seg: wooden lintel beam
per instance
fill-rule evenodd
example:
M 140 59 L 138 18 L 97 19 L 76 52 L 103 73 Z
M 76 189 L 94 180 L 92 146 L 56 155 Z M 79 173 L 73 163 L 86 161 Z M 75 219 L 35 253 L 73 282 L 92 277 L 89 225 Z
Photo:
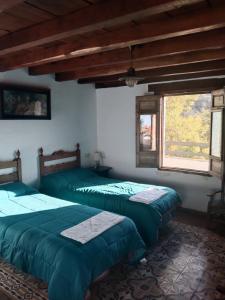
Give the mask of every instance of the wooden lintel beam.
M 106 26 L 113 26 L 126 23 L 136 18 L 143 18 L 155 14 L 168 11 L 180 6 L 187 5 L 203 1 L 204 0 L 131 0 L 109 0 L 100 2 L 64 16 L 58 17 L 28 28 L 23 29 L 0 38 L 0 55 L 6 54 L 25 49 L 38 46 L 58 40 L 64 39 L 74 35 L 82 34 L 104 28 Z
M 218 50 L 213 50 L 199 51 L 175 55 L 171 55 L 144 60 L 139 61 L 134 60 L 133 64 L 136 70 L 141 70 L 152 69 L 153 73 L 155 68 L 162 68 L 172 66 L 177 66 L 185 64 L 190 64 L 202 62 L 213 61 L 225 59 L 225 49 L 216 49 Z M 74 72 L 64 73 L 60 73 L 56 74 L 56 80 L 59 81 L 66 80 L 64 79 L 73 76 L 73 80 L 74 79 L 103 76 L 114 75 L 120 73 L 124 73 L 129 67 L 131 63 L 127 62 L 126 63 L 116 64 L 109 66 L 97 67 L 93 67 L 82 69 L 77 70 Z
M 207 79 L 193 80 L 177 82 L 167 83 L 151 84 L 147 87 L 149 92 L 153 92 L 156 94 L 167 95 L 171 94 L 188 93 L 197 93 L 204 92 L 208 93 L 212 91 L 214 89 L 219 89 L 224 87 L 225 85 L 225 78 L 221 78 L 223 79 Z
M 215 78 L 224 77 L 225 80 L 225 68 L 224 70 L 220 70 L 201 72 L 197 72 L 193 74 L 180 74 L 165 76 L 153 77 L 149 77 L 143 78 L 145 79 L 141 81 L 137 84 L 153 83 L 174 82 L 178 80 L 180 81 L 190 79 L 201 79 L 209 77 L 212 78 L 210 79 Z M 107 80 L 100 82 L 96 81 L 91 83 L 95 83 L 95 87 L 98 89 L 103 88 L 117 87 L 122 86 L 126 86 L 125 82 L 124 81 L 120 81 L 119 82 L 118 77 L 113 80 L 115 81 L 107 81 Z
M 140 46 L 136 46 L 133 51 L 133 59 L 137 61 L 153 57 L 159 57 L 159 56 L 175 54 L 207 49 L 215 49 L 225 47 L 225 31 L 224 29 L 183 36 L 149 43 Z M 89 67 L 90 65 L 93 67 L 97 66 L 112 65 L 116 63 L 129 61 L 129 51 L 127 47 L 123 49 L 119 49 L 97 54 L 88 55 L 83 57 L 79 57 L 66 60 L 62 60 L 58 62 L 45 64 L 31 68 L 28 72 L 32 75 L 39 75 L 58 72 L 70 71 L 81 68 Z M 4 61 L 2 67 L 4 71 Z

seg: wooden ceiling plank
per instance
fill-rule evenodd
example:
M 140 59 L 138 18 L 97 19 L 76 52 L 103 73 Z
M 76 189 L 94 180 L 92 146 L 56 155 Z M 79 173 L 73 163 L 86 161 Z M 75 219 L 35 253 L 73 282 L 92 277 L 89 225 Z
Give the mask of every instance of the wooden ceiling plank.
M 216 29 L 225 27 L 225 5 L 222 5 L 212 9 L 207 8 L 198 11 L 181 15 L 168 21 L 167 19 L 142 24 L 135 26 L 125 26 L 115 31 L 106 33 L 96 36 L 89 36 L 87 40 L 82 40 L 72 54 L 76 55 L 76 50 L 81 56 L 82 52 L 82 49 L 90 49 L 98 47 L 104 47 L 104 49 L 112 49 L 121 48 L 132 45 L 141 44 L 154 41 L 159 40 L 195 33 Z
M 225 47 L 225 31 L 224 29 L 183 36 L 154 42 L 145 44 L 138 47 L 136 46 L 133 51 L 133 60 L 136 61 L 149 58 L 181 53 L 185 53 L 190 51 L 194 51 L 208 49 L 215 49 Z M 66 60 L 62 60 L 58 62 L 45 64 L 31 68 L 29 73 L 32 75 L 39 75 L 58 72 L 71 71 L 76 69 L 88 67 L 91 65 L 92 67 L 116 64 L 120 62 L 128 62 L 130 59 L 129 50 L 125 48 L 123 49 L 119 49 L 97 54 L 88 55 L 83 57 L 79 57 Z M 6 64 L 0 60 L 3 70 L 6 70 Z M 14 61 L 11 58 L 11 63 Z
M 73 55 L 86 55 L 88 50 L 99 48 L 99 49 L 104 51 L 107 49 L 109 50 L 117 48 L 122 48 L 131 45 L 139 44 L 167 38 L 210 30 L 223 27 L 225 26 L 225 5 L 212 9 L 205 9 L 191 14 L 185 14 L 177 17 L 171 20 L 159 21 L 139 25 L 131 27 L 127 26 L 118 30 L 113 32 L 109 32 L 99 35 L 95 35 L 85 40 L 85 39 L 78 41 L 77 48 L 74 48 Z
M 25 27 L 27 27 L 33 25 L 33 21 L 23 18 L 12 15 L 6 12 L 4 12 L 0 14 L 0 28 L 6 31 L 10 32 L 10 33 L 4 36 L 4 38 L 12 34 L 11 32 L 19 30 Z M 1 40 L 3 37 L 0 38 Z
M 53 0 L 55 1 L 49 0 L 26 0 L 26 2 L 33 6 L 55 15 L 56 16 L 64 15 L 82 8 L 89 5 L 86 3 L 81 0 Z
M 225 49 L 218 49 L 216 50 L 209 50 L 192 52 L 175 55 L 171 55 L 160 57 L 143 60 L 133 61 L 133 65 L 136 70 L 141 70 L 152 69 L 153 73 L 155 68 L 160 68 L 172 66 L 176 66 L 186 64 L 191 64 L 201 62 L 213 61 L 225 59 Z M 81 69 L 76 70 L 73 74 L 75 79 L 91 77 L 104 76 L 117 74 L 126 72 L 130 65 L 130 63 L 120 63 L 115 65 L 96 67 L 92 67 Z M 62 72 L 61 76 L 59 72 L 56 76 L 56 80 L 59 80 L 64 77 L 66 72 Z
M 23 0 L 0 0 L 0 13 L 1 13 L 6 10 L 13 7 L 14 6 L 23 2 Z
M 106 34 L 97 35 L 93 38 L 86 39 L 78 39 L 69 43 L 55 47 L 50 47 L 46 49 L 33 49 L 26 55 L 18 53 L 14 54 L 11 56 L 3 57 L 1 63 L 2 71 L 25 66 L 40 64 L 44 64 L 47 62 L 69 59 L 73 57 L 90 54 L 113 49 L 116 47 L 124 47 L 130 44 L 134 37 L 138 44 L 142 40 L 144 32 L 145 39 L 148 35 L 150 40 L 155 40 L 166 37 L 162 36 L 163 28 L 166 28 L 167 35 L 170 32 L 169 36 L 180 35 L 187 33 L 181 30 L 185 28 L 197 32 L 210 27 L 214 21 L 213 17 L 211 15 L 211 10 L 206 10 L 204 11 L 198 12 L 198 17 L 192 19 L 192 16 L 186 15 L 187 19 L 191 18 L 192 22 L 188 24 L 183 20 L 184 16 L 176 18 L 177 25 L 176 29 L 173 24 L 175 20 L 160 22 L 161 30 L 158 30 L 159 24 L 146 24 L 146 30 L 143 31 L 141 27 L 136 25 L 136 28 L 129 28 L 129 33 L 128 37 L 127 26 L 125 30 L 127 33 L 120 36 L 121 41 L 126 36 L 126 42 L 118 45 L 118 33 L 110 32 Z M 170 44 L 167 45 L 167 41 L 158 41 L 158 43 L 152 45 L 153 47 L 150 51 L 149 55 L 154 55 L 154 52 L 158 52 L 159 54 L 163 54 L 176 51 L 181 51 L 188 47 L 188 49 L 196 50 L 199 46 L 199 49 L 212 46 L 213 44 L 218 45 L 224 42 L 223 30 L 221 33 L 214 31 L 215 36 L 209 33 L 209 37 L 207 39 L 207 33 L 199 33 L 198 37 L 193 36 L 193 41 L 190 43 L 189 37 L 178 37 L 180 38 L 178 42 L 176 42 L 176 38 L 170 40 Z M 225 20 L 225 7 L 219 10 L 224 12 L 223 18 L 219 20 L 216 18 L 221 25 L 220 22 Z M 137 41 L 137 33 L 139 33 L 140 40 Z M 121 27 L 121 32 L 125 31 Z
M 9 14 L 15 17 L 26 19 L 34 23 L 38 23 L 43 22 L 50 19 L 54 17 L 53 15 L 37 8 L 24 2 L 25 3 L 20 3 L 19 5 L 15 5 L 13 9 L 10 9 L 6 11 Z
M 70 36 L 87 32 L 91 32 L 108 26 L 119 24 L 124 24 L 137 17 L 143 17 L 174 9 L 176 6 L 189 5 L 203 0 L 157 0 L 159 1 L 151 0 L 109 0 L 107 1 L 98 3 L 94 5 L 91 5 L 85 8 L 65 16 L 59 17 L 53 19 L 13 33 L 9 36 L 0 38 L 0 55 L 6 54 L 33 47 L 65 38 Z
M 186 47 L 188 51 L 212 47 L 216 48 L 223 44 L 224 44 L 225 35 L 223 30 L 218 31 L 207 32 L 189 36 L 182 36 L 168 40 L 171 43 L 167 43 L 167 41 L 160 41 L 149 44 L 150 47 L 146 46 L 149 56 L 154 56 L 156 52 L 159 55 L 163 55 L 166 53 L 183 52 Z M 78 46 L 76 45 L 83 42 L 77 41 L 69 44 L 63 45 L 56 47 L 51 47 L 47 49 L 35 49 L 30 53 L 26 55 L 19 53 L 11 57 L 12 56 L 3 57 L 1 61 L 2 71 L 38 63 L 45 63 L 49 61 L 59 60 L 67 58 L 72 58 L 70 52 Z M 91 48 L 94 53 L 105 50 L 110 49 L 110 48 L 98 48 Z M 79 55 L 91 53 L 86 50 L 86 52 L 78 52 L 74 55 Z M 200 28 L 197 24 L 193 24 L 192 28 L 194 26 Z M 171 24 L 167 22 L 167 27 Z M 190 38 L 194 40 L 190 42 Z M 143 52 L 145 50 L 139 50 Z M 154 26 L 155 28 L 158 26 Z

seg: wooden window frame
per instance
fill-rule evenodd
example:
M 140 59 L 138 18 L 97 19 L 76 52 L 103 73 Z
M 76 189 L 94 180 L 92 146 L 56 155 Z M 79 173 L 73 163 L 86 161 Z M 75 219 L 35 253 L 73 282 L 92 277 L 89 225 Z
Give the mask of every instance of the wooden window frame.
M 223 173 L 223 169 L 224 153 L 223 154 L 224 150 L 223 144 L 221 141 L 220 157 L 219 157 L 212 155 L 212 140 L 211 138 L 210 145 L 210 151 L 209 155 L 210 161 L 210 171 L 209 171 L 212 176 L 219 177 L 219 178 L 222 176 L 217 173 L 218 172 L 213 171 L 213 162 L 219 163 L 221 166 L 221 173 Z M 212 108 L 211 113 L 211 133 L 212 131 L 212 123 L 213 121 L 212 116 L 214 112 L 221 112 L 222 116 L 221 121 L 221 128 L 222 130 L 221 135 L 223 138 L 224 134 L 224 123 L 223 118 L 225 117 L 224 108 Z
M 145 96 L 140 96 L 136 97 L 136 167 L 139 168 L 158 168 L 159 166 L 159 150 L 160 142 L 159 138 L 160 126 L 160 98 L 162 98 L 158 95 L 143 95 Z M 141 151 L 140 148 L 140 116 L 143 115 L 156 115 L 156 150 L 154 151 Z M 141 110 L 141 103 L 147 103 L 147 101 L 150 105 L 151 101 L 155 106 L 150 109 Z M 144 162 L 142 161 L 147 160 Z
M 225 134 L 225 94 L 224 90 L 220 89 L 221 90 L 211 91 L 206 90 L 204 91 L 191 91 L 168 93 L 153 95 L 148 95 L 136 97 L 136 168 L 156 168 L 161 171 L 174 172 L 204 176 L 209 176 L 207 177 L 216 176 L 221 178 L 225 178 L 225 170 L 224 166 L 225 152 L 225 148 L 223 145 L 223 141 L 221 144 L 221 159 L 217 157 L 213 157 L 211 154 L 212 122 L 212 111 L 219 110 L 223 110 L 222 141 Z M 164 167 L 162 163 L 163 159 L 164 126 L 165 114 L 164 107 L 165 103 L 164 98 L 166 96 L 180 95 L 195 94 L 204 94 L 207 93 L 212 93 L 212 101 L 211 118 L 210 122 L 211 124 L 210 133 L 211 131 L 209 144 L 210 148 L 209 159 L 209 171 L 204 171 L 192 169 L 188 169 L 172 167 Z M 156 122 L 157 126 L 156 133 L 156 151 L 147 151 L 148 153 L 152 153 L 157 152 L 156 157 L 155 164 L 151 165 L 150 163 L 144 164 L 140 164 L 140 151 L 139 147 L 140 143 L 140 114 L 156 114 Z M 145 112 L 141 112 L 138 108 L 138 101 L 151 101 L 151 99 L 158 99 L 157 110 L 146 110 Z M 220 161 L 222 166 L 220 176 L 218 174 L 214 174 L 211 169 L 212 159 L 215 161 Z M 220 92 L 223 91 L 223 94 Z
M 223 180 L 221 181 L 224 181 L 225 177 L 225 170 L 224 166 L 225 152 L 224 142 L 225 130 L 225 91 L 224 89 L 220 89 L 212 92 L 212 103 L 211 116 L 212 116 L 213 112 L 217 111 L 222 112 L 222 116 L 221 121 L 222 122 L 221 126 L 222 130 L 221 135 L 221 146 L 220 153 L 221 153 L 220 157 L 214 156 L 212 154 L 212 139 L 210 142 L 210 151 L 209 155 L 210 159 L 210 174 Z M 220 164 L 220 171 L 216 172 L 213 168 L 213 163 L 216 164 L 214 163 Z M 220 103 L 216 103 L 215 98 L 219 98 Z M 211 118 L 211 134 L 212 132 L 212 121 L 213 121 L 212 117 Z

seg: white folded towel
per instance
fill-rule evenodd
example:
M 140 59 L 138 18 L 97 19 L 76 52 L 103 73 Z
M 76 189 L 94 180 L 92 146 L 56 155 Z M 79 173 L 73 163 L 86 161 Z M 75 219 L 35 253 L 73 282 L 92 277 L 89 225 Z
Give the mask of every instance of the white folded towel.
M 108 212 L 104 211 L 100 213 L 76 225 L 61 232 L 61 235 L 79 242 L 83 244 L 84 244 L 93 239 L 105 231 L 117 224 L 121 222 L 121 221 L 126 217 L 115 214 Z
M 145 190 L 138 193 L 130 197 L 129 200 L 146 204 L 149 204 L 160 198 L 164 195 L 167 194 L 167 191 L 165 190 L 155 188 L 151 188 L 146 190 Z

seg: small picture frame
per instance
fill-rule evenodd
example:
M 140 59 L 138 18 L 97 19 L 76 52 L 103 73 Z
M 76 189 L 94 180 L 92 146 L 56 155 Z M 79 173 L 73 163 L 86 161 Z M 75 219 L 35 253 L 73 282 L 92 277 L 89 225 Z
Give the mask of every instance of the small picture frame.
M 31 87 L 26 87 L 10 85 L 0 85 L 0 119 L 5 120 L 51 120 L 51 97 L 50 90 L 41 88 Z

